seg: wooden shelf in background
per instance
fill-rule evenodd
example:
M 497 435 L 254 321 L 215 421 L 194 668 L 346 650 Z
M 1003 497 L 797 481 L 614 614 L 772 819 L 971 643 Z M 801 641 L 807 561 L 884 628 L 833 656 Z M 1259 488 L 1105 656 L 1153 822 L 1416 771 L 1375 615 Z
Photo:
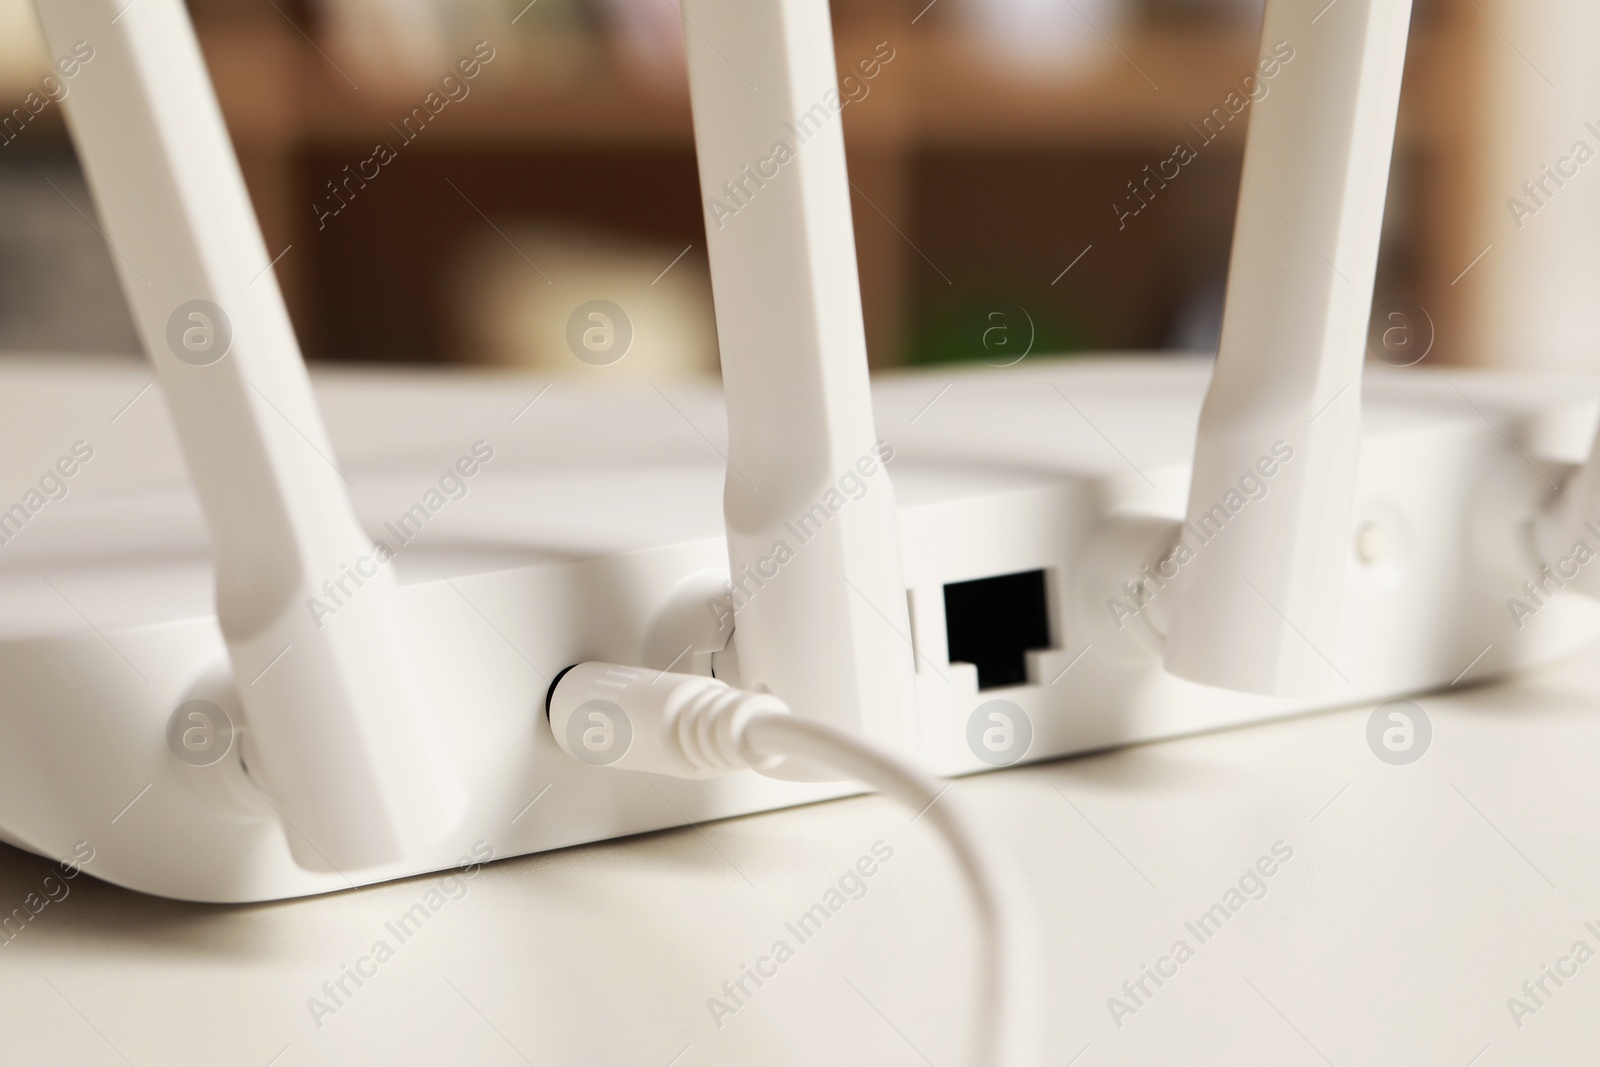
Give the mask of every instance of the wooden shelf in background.
M 1237 30 L 1182 31 L 1151 28 L 1084 51 L 1068 73 L 1035 73 L 999 62 L 956 35 L 925 34 L 899 46 L 862 101 L 845 108 L 849 135 L 892 143 L 941 146 L 1030 145 L 1101 149 L 1168 145 L 1222 102 L 1252 68 L 1257 48 L 1254 34 Z M 646 82 L 607 61 L 605 53 L 585 37 L 553 48 L 588 56 L 566 79 L 542 75 L 508 54 L 472 83 L 472 93 L 427 130 L 429 141 L 505 145 L 689 144 L 692 128 L 686 89 L 682 81 Z M 280 32 L 215 30 L 203 34 L 205 50 L 236 140 L 364 143 L 381 135 L 419 103 L 430 85 L 390 90 L 370 84 L 356 91 L 333 66 L 286 26 Z M 1421 87 L 1406 118 L 1407 137 L 1426 137 L 1451 111 L 1450 79 L 1440 77 L 1454 52 L 1451 39 L 1436 34 L 1419 36 L 1413 44 L 1407 83 Z M 837 52 L 841 70 L 872 53 L 875 38 L 864 35 L 841 39 Z

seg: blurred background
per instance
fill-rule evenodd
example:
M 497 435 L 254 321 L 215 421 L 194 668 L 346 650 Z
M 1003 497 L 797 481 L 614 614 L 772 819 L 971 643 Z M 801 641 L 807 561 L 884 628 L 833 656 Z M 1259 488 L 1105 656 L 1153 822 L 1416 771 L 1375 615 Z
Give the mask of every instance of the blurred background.
M 303 348 L 312 360 L 516 364 L 589 374 L 563 343 L 569 314 L 590 299 L 614 300 L 633 317 L 636 346 L 610 374 L 716 374 L 715 340 L 677 0 L 190 0 L 190 8 Z M 1215 348 L 1249 105 L 1232 108 L 1257 55 L 1261 0 L 840 0 L 834 5 L 837 57 L 848 103 L 843 109 L 870 356 L 875 368 L 958 360 L 1007 361 L 1022 352 Z M 1599 15 L 1567 0 L 1417 0 L 1375 307 L 1374 359 L 1593 369 L 1600 226 L 1600 163 L 1569 162 L 1579 140 L 1600 149 Z M 27 0 L 0 2 L 0 351 L 136 352 L 138 347 L 60 113 L 40 79 L 50 70 Z M 1576 175 L 1537 185 L 1549 167 Z

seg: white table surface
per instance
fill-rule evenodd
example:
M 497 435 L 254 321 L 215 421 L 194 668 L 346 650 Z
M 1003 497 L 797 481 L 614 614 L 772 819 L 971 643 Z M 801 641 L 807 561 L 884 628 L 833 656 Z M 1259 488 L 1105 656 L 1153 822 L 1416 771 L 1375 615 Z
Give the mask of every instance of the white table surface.
M 1600 957 L 1586 963 L 1518 1027 L 1506 1001 L 1581 940 L 1600 952 L 1600 863 L 1600 653 L 1591 661 L 1515 682 L 1419 699 L 1436 731 L 1428 755 L 1409 767 L 1380 763 L 1364 740 L 1369 707 L 962 780 L 952 788 L 1017 855 L 1042 909 L 1051 1065 L 1566 1065 L 1600 1058 Z M 440 884 L 436 876 L 269 906 L 199 906 L 145 897 L 79 876 L 0 950 L 0 1063 L 100 1065 L 515 1064 L 656 1066 L 813 1064 L 956 1067 L 962 1063 L 976 977 L 969 905 L 937 839 L 896 805 L 870 796 L 488 865 L 460 883 L 403 945 L 386 927 Z M 855 899 L 804 945 L 784 930 L 879 840 L 895 850 Z M 1185 929 L 1280 840 L 1294 856 L 1204 945 Z M 781 937 L 796 951 L 735 1015 L 716 1027 L 706 1002 Z M 1181 937 L 1195 954 L 1117 1027 L 1106 1002 Z M 336 1011 L 315 1022 L 307 1001 L 383 939 L 395 950 Z M 19 851 L 0 848 L 0 907 L 10 910 L 39 888 L 54 865 Z

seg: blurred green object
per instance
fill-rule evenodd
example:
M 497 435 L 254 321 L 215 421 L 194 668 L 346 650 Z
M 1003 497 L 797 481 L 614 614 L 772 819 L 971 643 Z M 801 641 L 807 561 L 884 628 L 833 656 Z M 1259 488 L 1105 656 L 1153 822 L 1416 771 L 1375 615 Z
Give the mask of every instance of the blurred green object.
M 969 362 L 1006 366 L 1033 355 L 1088 351 L 1095 346 L 1083 322 L 1067 310 L 1039 301 L 1019 304 L 1014 295 L 960 296 L 938 302 L 922 310 L 915 325 L 906 363 L 917 365 Z

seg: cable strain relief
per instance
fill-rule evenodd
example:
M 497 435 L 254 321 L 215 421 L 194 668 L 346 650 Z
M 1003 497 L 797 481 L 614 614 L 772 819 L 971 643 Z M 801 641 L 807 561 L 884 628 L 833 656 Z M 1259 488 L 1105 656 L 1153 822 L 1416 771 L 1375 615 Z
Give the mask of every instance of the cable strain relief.
M 753 753 L 743 741 L 744 728 L 752 718 L 765 714 L 786 714 L 790 711 L 785 703 L 771 694 L 738 690 L 719 683 L 706 686 L 691 696 L 675 718 L 678 744 L 685 758 L 703 772 L 722 773 L 745 769 L 764 770 L 776 760 Z

